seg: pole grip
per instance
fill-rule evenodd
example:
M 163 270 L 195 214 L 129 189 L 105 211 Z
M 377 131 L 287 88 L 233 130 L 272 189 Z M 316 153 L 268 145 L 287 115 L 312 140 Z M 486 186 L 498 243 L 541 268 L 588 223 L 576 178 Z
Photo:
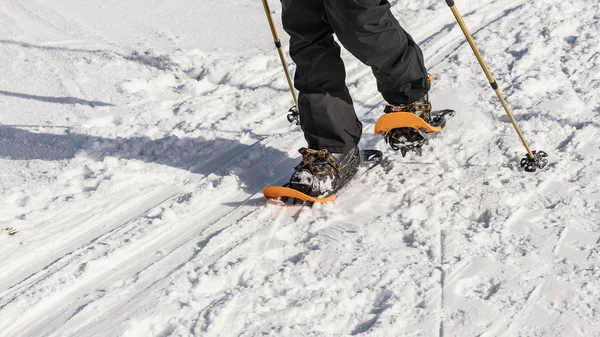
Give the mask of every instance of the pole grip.
M 446 0 L 446 4 L 447 3 L 449 7 L 453 7 L 455 5 L 454 0 Z

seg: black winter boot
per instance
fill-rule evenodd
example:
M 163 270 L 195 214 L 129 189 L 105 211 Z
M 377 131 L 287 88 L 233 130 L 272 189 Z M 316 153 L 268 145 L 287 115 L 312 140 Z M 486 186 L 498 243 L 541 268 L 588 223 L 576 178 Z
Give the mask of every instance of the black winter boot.
M 290 187 L 310 196 L 319 198 L 326 197 L 337 192 L 357 173 L 360 162 L 360 152 L 358 146 L 346 153 L 337 153 L 333 154 L 326 150 L 316 150 L 305 148 L 299 150 L 303 157 L 301 163 L 296 166 L 295 170 L 290 179 Z

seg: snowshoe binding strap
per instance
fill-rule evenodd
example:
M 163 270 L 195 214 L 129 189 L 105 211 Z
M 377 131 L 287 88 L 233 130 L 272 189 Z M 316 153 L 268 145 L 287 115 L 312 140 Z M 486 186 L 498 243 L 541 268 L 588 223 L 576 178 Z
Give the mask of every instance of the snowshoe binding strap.
M 295 167 L 295 171 L 306 170 L 310 171 L 314 175 L 321 173 L 326 173 L 339 174 L 343 168 L 330 156 L 328 149 L 317 150 L 306 148 L 301 148 L 299 151 L 303 158 L 300 164 Z
M 433 108 L 429 102 L 429 98 L 427 94 L 419 100 L 411 103 L 405 104 L 387 104 L 384 110 L 384 114 L 401 112 L 412 113 L 418 116 L 423 119 L 429 123 L 429 114 Z M 433 82 L 433 75 L 428 73 L 428 80 L 430 84 Z
M 429 112 L 432 108 L 431 104 L 427 103 L 412 103 L 414 104 L 399 105 L 387 104 L 384 110 L 384 113 L 407 112 L 416 114 L 419 112 L 424 111 Z M 421 117 L 423 116 L 418 115 Z

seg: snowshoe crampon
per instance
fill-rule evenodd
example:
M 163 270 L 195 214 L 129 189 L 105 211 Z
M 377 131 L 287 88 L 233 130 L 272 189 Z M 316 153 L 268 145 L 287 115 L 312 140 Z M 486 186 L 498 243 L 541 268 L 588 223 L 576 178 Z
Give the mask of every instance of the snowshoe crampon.
M 411 112 L 394 112 L 388 113 L 379 118 L 375 126 L 375 134 L 384 136 L 387 143 L 396 151 L 401 151 L 403 158 L 410 151 L 414 152 L 421 156 L 422 152 L 422 146 L 428 144 L 429 140 L 436 137 L 443 129 L 448 119 L 455 115 L 455 111 L 451 110 L 428 111 L 426 120 Z
M 344 191 L 351 181 L 363 175 L 367 172 L 381 163 L 383 159 L 383 152 L 376 150 L 360 150 L 360 161 L 355 174 L 347 180 L 344 180 L 331 194 L 322 196 L 312 196 L 304 193 L 296 189 L 291 188 L 289 183 L 283 186 L 268 186 L 263 190 L 263 194 L 266 198 L 280 201 L 284 203 L 292 202 L 293 204 L 306 203 L 310 205 L 317 203 L 327 203 L 336 200 L 337 196 Z

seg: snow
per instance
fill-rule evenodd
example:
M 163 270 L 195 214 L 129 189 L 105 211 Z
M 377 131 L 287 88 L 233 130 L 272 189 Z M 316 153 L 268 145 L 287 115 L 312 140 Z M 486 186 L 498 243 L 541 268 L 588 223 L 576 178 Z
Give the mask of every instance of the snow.
M 549 152 L 551 162 L 545 171 L 531 174 L 520 171 L 519 162 L 526 153 L 443 0 L 392 1 L 392 11 L 423 48 L 429 70 L 436 76 L 431 97 L 435 108 L 455 108 L 458 113 L 422 156 L 402 157 L 371 132 L 384 106 L 370 70 L 344 52 L 349 86 L 365 129 L 361 146 L 385 151 L 385 162 L 353 184 L 334 203 L 312 207 L 280 207 L 261 198 L 264 185 L 284 182 L 300 159 L 296 149 L 305 146 L 301 131 L 284 118 L 292 103 L 260 1 L 177 1 L 3 0 L 0 4 L 0 181 L 0 337 L 8 336 L 429 336 L 600 336 L 600 123 L 600 4 L 594 0 L 507 0 L 456 2 L 533 149 Z M 277 19 L 281 10 L 278 0 L 270 3 Z M 288 37 L 279 29 L 285 45 Z

